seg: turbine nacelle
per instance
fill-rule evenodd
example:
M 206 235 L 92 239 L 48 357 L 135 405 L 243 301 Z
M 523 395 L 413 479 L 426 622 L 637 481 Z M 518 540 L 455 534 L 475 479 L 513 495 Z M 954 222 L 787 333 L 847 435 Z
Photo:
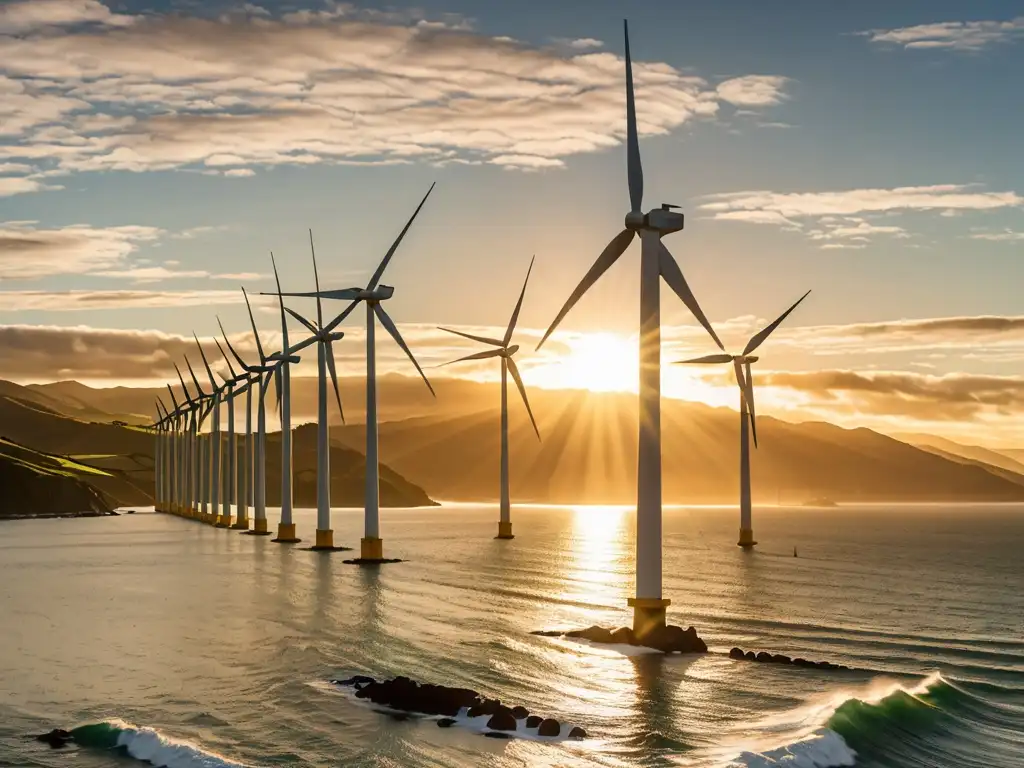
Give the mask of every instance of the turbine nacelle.
M 300 362 L 300 357 L 296 355 L 283 356 L 281 352 L 275 352 L 268 356 L 266 360 L 282 363 L 296 364 Z M 268 369 L 273 371 L 273 366 Z
M 638 231 L 644 229 L 653 230 L 663 235 L 681 231 L 684 227 L 684 215 L 671 210 L 680 206 L 669 204 L 663 204 L 660 208 L 651 210 L 646 216 L 638 211 L 630 211 L 625 218 L 625 228 L 632 231 Z
M 519 350 L 520 346 L 518 344 L 514 344 L 510 346 L 501 350 L 501 357 L 509 358 L 513 355 Z
M 362 300 L 373 301 L 381 301 L 389 299 L 394 295 L 395 287 L 381 284 L 372 289 L 360 289 L 358 298 Z

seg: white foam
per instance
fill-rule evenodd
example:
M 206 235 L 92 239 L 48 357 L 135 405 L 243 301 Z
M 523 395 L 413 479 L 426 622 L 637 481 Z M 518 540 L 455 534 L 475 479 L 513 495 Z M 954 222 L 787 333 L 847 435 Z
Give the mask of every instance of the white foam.
M 126 723 L 116 723 L 120 731 L 117 741 L 117 745 L 124 748 L 132 757 L 149 763 L 160 768 L 246 768 L 245 764 L 231 760 L 204 750 L 197 746 L 186 741 L 172 739 L 151 728 L 139 728 Z
M 604 650 L 626 656 L 640 656 L 652 654 L 664 655 L 662 651 L 650 647 L 627 644 L 598 643 L 585 638 L 567 637 L 554 638 L 560 642 L 560 644 L 583 646 L 600 651 Z
M 837 768 L 856 765 L 856 752 L 850 748 L 840 734 L 826 728 L 822 728 L 802 739 L 787 745 L 761 752 L 743 752 L 726 765 L 730 768 L 770 768 L 774 766 L 785 766 L 785 768 Z

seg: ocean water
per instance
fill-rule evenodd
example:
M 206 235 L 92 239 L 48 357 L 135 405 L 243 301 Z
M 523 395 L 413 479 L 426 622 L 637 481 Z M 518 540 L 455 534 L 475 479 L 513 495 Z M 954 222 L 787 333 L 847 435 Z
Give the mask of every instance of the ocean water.
M 343 564 L 344 554 L 323 554 L 149 512 L 110 518 L 0 523 L 0 766 L 226 766 L 745 766 L 921 768 L 1021 768 L 1024 760 L 1024 506 L 889 506 L 755 510 L 758 550 L 747 554 L 735 546 L 736 512 L 712 507 L 665 510 L 665 589 L 672 623 L 696 626 L 714 652 L 700 657 L 665 657 L 529 635 L 533 629 L 629 624 L 634 535 L 632 512 L 619 508 L 516 507 L 514 541 L 495 541 L 495 507 L 448 504 L 440 509 L 384 511 L 382 527 L 387 553 L 408 561 L 371 570 Z M 429 719 L 394 720 L 328 683 L 353 672 L 470 687 L 590 732 L 587 740 L 487 739 L 468 723 L 444 730 Z M 733 645 L 849 665 L 853 672 L 829 672 L 733 661 L 726 654 Z M 76 728 L 83 746 L 57 751 L 26 737 L 55 727 Z M 359 545 L 361 511 L 337 510 L 334 525 L 336 543 Z M 313 536 L 314 512 L 296 514 L 300 535 Z

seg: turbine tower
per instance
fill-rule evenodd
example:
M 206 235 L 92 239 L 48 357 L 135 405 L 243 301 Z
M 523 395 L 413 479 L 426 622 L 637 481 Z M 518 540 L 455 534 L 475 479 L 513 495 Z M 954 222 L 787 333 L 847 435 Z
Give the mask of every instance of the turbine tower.
M 170 413 L 172 438 L 169 467 L 170 489 L 170 496 L 169 511 L 173 514 L 181 516 L 180 500 L 182 463 L 181 462 L 180 420 L 182 409 L 175 397 L 171 386 L 166 384 L 174 410 Z
M 642 209 L 643 179 L 638 140 L 627 22 L 624 22 L 625 42 L 627 169 L 630 210 L 625 217 L 625 228 L 612 239 L 562 307 L 537 347 L 539 349 L 571 309 L 593 284 L 616 262 L 636 236 L 640 236 L 641 260 L 639 362 L 639 414 L 636 558 L 636 594 L 627 602 L 634 608 L 633 630 L 639 638 L 665 625 L 665 611 L 670 602 L 662 597 L 662 518 L 660 376 L 660 277 L 666 282 L 721 348 L 721 343 L 697 302 L 675 259 L 662 242 L 662 236 L 683 230 L 684 215 L 671 210 L 679 206 L 666 204 L 645 214 Z
M 157 396 L 156 403 L 157 418 L 152 425 L 155 438 L 154 455 L 154 511 L 159 512 L 167 512 L 166 506 L 167 492 L 165 486 L 167 475 L 164 464 L 167 453 L 167 445 L 169 434 L 168 426 L 170 419 L 166 409 L 161 400 Z
M 197 517 L 201 522 L 212 523 L 216 521 L 211 516 L 209 506 L 211 483 L 210 469 L 211 463 L 211 440 L 210 436 L 203 437 L 199 431 L 203 422 L 215 405 L 215 398 L 213 393 L 208 394 L 203 391 L 198 379 L 186 355 L 185 361 L 197 393 L 197 402 L 201 404 L 205 401 L 210 402 L 201 413 L 197 426 L 197 449 L 194 461 L 198 490 L 199 508 Z
M 236 375 L 229 359 L 218 339 L 214 340 L 222 356 L 227 364 L 230 376 L 220 375 L 224 381 L 223 386 L 226 390 L 226 402 L 228 409 L 227 451 L 224 463 L 226 474 L 224 484 L 222 506 L 222 515 L 217 527 L 234 527 L 231 506 L 236 497 L 238 476 L 237 467 L 237 438 L 235 428 L 235 399 L 237 395 L 242 393 L 244 389 L 236 389 L 237 384 L 248 381 L 248 375 Z
M 375 348 L 375 326 L 378 319 L 411 361 L 433 395 L 435 394 L 427 378 L 381 303 L 393 296 L 394 287 L 379 283 L 386 267 L 433 189 L 433 184 L 378 266 L 366 287 L 299 293 L 281 293 L 279 284 L 278 291 L 284 319 L 283 296 L 316 297 L 356 302 L 363 301 L 366 305 L 367 354 L 366 383 L 367 400 L 366 411 L 366 473 L 364 533 L 361 543 L 359 561 L 368 562 L 384 562 L 383 547 L 379 525 L 379 474 Z
M 501 358 L 501 408 L 500 437 L 501 442 L 500 465 L 500 507 L 497 539 L 514 539 L 510 514 L 508 435 L 507 375 L 511 373 L 525 405 L 535 432 L 539 440 L 540 434 L 526 395 L 526 391 L 513 357 L 520 345 L 509 345 L 518 319 L 534 260 L 532 259 L 517 303 L 511 317 L 505 333 L 501 340 L 478 336 L 442 327 L 441 330 L 489 345 L 496 348 L 472 354 L 443 365 L 472 360 L 486 359 L 496 357 Z
M 317 525 L 314 551 L 333 551 L 347 548 L 335 548 L 333 540 L 333 531 L 331 527 L 328 405 L 327 376 L 329 372 L 343 424 L 344 416 L 337 378 L 332 342 L 341 340 L 345 334 L 334 331 L 355 308 L 358 302 L 354 301 L 338 316 L 325 325 L 323 317 L 322 302 L 311 230 L 310 241 L 316 292 L 316 305 L 317 315 L 315 324 L 287 306 L 284 310 L 302 324 L 312 335 L 290 349 L 290 353 L 297 352 L 313 344 L 317 344 L 318 358 L 318 436 L 317 459 Z
M 217 385 L 214 375 L 197 336 L 194 334 L 211 386 L 211 398 L 213 418 L 211 433 L 208 439 L 210 444 L 209 479 L 211 513 L 207 522 L 216 526 L 222 523 L 221 510 L 221 494 L 223 486 L 223 476 L 222 461 L 223 447 L 220 432 L 220 406 L 224 387 Z
M 738 546 L 749 549 L 756 545 L 753 535 L 750 472 L 749 441 L 752 434 L 755 450 L 757 446 L 756 417 L 751 369 L 751 365 L 760 359 L 752 354 L 808 295 L 808 291 L 773 322 L 751 337 L 740 355 L 732 355 L 727 353 L 715 354 L 680 362 L 680 364 L 732 364 L 740 393 L 740 529 Z
M 197 431 L 202 417 L 200 411 L 202 407 L 201 398 L 193 399 L 189 393 L 180 370 L 175 362 L 174 367 L 180 382 L 184 396 L 188 405 L 188 418 L 186 427 L 185 444 L 186 485 L 185 492 L 186 509 L 185 515 L 190 518 L 197 518 L 199 513 L 197 488 L 198 478 L 196 463 Z

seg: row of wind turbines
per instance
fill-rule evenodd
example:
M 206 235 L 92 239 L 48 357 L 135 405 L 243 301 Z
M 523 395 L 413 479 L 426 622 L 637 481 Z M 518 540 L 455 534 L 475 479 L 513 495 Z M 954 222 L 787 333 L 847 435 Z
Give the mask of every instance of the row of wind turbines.
M 362 561 L 382 562 L 384 545 L 380 536 L 375 327 L 378 320 L 409 358 L 432 393 L 431 384 L 381 303 L 393 297 L 394 288 L 380 283 L 387 266 L 432 191 L 432 186 L 376 269 L 365 288 L 321 290 L 313 254 L 315 292 L 282 293 L 275 263 L 276 293 L 280 307 L 282 350 L 265 355 L 246 294 L 246 301 L 259 355 L 258 364 L 246 364 L 223 335 L 231 357 L 220 348 L 229 372 L 219 385 L 200 345 L 210 389 L 205 392 L 186 358 L 194 390 L 191 394 L 178 370 L 185 401 L 179 404 L 170 390 L 172 409 L 158 402 L 157 437 L 157 509 L 267 536 L 264 471 L 266 435 L 265 398 L 271 379 L 275 380 L 282 435 L 281 517 L 275 542 L 298 542 L 293 518 L 290 395 L 290 366 L 300 361 L 297 353 L 316 343 L 318 356 L 318 476 L 316 549 L 335 549 L 330 522 L 330 486 L 327 377 L 329 373 L 340 413 L 342 408 L 331 344 L 344 336 L 337 329 L 362 301 L 366 308 L 366 477 L 364 534 L 360 551 Z M 754 547 L 750 486 L 750 438 L 757 445 L 752 365 L 760 359 L 753 354 L 806 297 L 807 293 L 748 341 L 741 354 L 728 354 L 691 290 L 677 262 L 661 239 L 684 228 L 684 216 L 668 203 L 643 213 L 643 175 L 638 140 L 628 25 L 624 22 L 625 41 L 627 182 L 630 204 L 623 230 L 612 239 L 571 294 L 537 345 L 538 351 L 579 300 L 622 255 L 638 235 L 641 244 L 639 420 L 635 597 L 628 601 L 634 612 L 633 630 L 640 636 L 665 623 L 665 611 L 671 602 L 662 595 L 662 520 L 660 287 L 662 278 L 708 333 L 721 352 L 680 362 L 684 364 L 732 364 L 740 395 L 740 547 Z M 507 378 L 511 374 L 539 439 L 540 435 L 514 356 L 520 346 L 511 343 L 533 265 L 532 261 L 504 336 L 500 339 L 441 329 L 490 347 L 453 362 L 497 358 L 501 361 L 501 450 L 499 539 L 513 538 L 509 495 Z M 237 468 L 233 399 L 246 394 L 246 433 L 241 471 Z M 317 312 L 315 324 L 284 305 L 284 297 L 316 298 Z M 324 299 L 350 302 L 340 314 L 325 323 L 322 303 Z M 310 335 L 290 346 L 287 320 L 290 314 Z M 220 432 L 220 406 L 228 405 L 226 455 Z M 257 427 L 254 441 L 251 422 L 252 388 L 257 388 Z M 204 435 L 200 429 L 212 412 L 211 432 Z M 249 531 L 248 506 L 254 505 L 253 529 Z M 242 370 L 235 374 L 232 357 Z

